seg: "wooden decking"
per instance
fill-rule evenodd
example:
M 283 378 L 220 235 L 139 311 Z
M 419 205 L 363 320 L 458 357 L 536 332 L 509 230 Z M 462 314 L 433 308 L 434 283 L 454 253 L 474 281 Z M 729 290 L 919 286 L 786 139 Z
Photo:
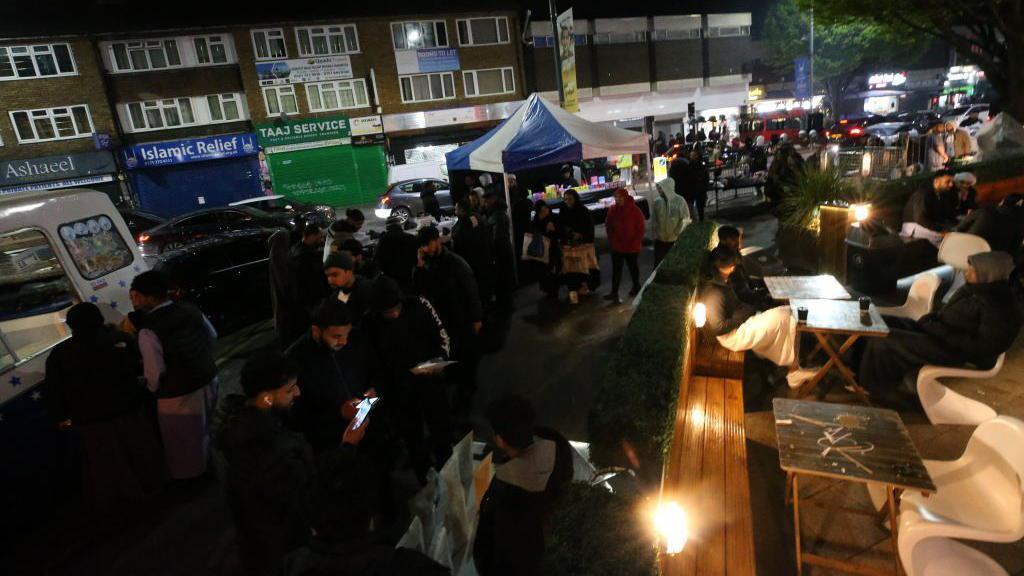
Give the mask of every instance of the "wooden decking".
M 725 350 L 712 338 L 699 338 L 691 332 L 693 347 L 681 385 L 672 447 L 668 456 L 663 484 L 664 498 L 677 500 L 687 512 L 689 520 L 689 540 L 682 554 L 662 556 L 662 570 L 667 576 L 712 575 L 742 576 L 755 574 L 755 563 L 752 520 L 745 440 L 742 386 L 742 355 Z

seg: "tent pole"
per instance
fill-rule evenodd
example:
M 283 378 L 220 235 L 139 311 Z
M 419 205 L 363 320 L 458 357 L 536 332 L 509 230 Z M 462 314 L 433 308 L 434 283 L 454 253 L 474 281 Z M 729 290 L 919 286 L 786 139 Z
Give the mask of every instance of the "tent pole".
M 509 228 L 510 244 L 512 248 L 513 272 L 513 280 L 516 286 L 518 286 L 518 262 L 515 256 L 515 237 L 514 226 L 512 220 L 512 212 L 509 181 L 508 174 L 504 171 L 502 175 L 504 186 L 506 201 L 506 208 L 509 221 Z

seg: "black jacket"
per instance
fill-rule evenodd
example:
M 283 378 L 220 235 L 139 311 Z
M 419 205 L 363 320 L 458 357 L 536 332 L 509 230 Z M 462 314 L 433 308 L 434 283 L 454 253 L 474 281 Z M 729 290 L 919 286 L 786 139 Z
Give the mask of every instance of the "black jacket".
M 462 336 L 471 332 L 471 324 L 482 320 L 483 314 L 482 305 L 472 268 L 463 258 L 444 247 L 441 254 L 435 257 L 427 258 L 424 267 L 418 267 L 414 270 L 413 279 L 416 292 L 427 298 L 436 309 L 446 329 L 454 336 Z
M 440 205 L 435 193 L 430 193 L 423 191 L 420 195 L 424 213 L 429 215 L 439 221 L 442 216 Z
M 940 232 L 950 229 L 956 220 L 954 210 L 951 205 L 935 193 L 930 185 L 926 185 L 914 192 L 904 207 L 903 216 L 903 223 L 915 223 L 923 227 L 936 232 Z
M 182 302 L 174 302 L 145 314 L 142 327 L 153 331 L 160 341 L 165 367 L 156 393 L 159 398 L 170 398 L 184 396 L 209 384 L 217 374 L 217 367 L 213 355 L 213 340 L 208 332 L 202 312 L 193 305 Z
M 494 252 L 507 254 L 511 253 L 512 242 L 511 235 L 511 220 L 508 213 L 508 207 L 503 201 L 499 200 L 492 210 L 485 211 L 484 216 L 486 223 L 490 230 Z
M 362 392 L 345 378 L 337 353 L 314 340 L 311 334 L 307 333 L 288 348 L 284 355 L 299 369 L 297 384 L 301 393 L 296 400 L 289 421 L 291 427 L 304 435 L 315 451 L 319 452 L 336 446 L 340 443 L 346 422 L 341 413 L 341 405 L 346 401 L 361 396 Z
M 380 238 L 375 251 L 375 260 L 379 267 L 381 272 L 395 280 L 404 290 L 408 290 L 412 284 L 412 274 L 417 262 L 418 241 L 416 237 L 405 232 L 399 226 L 390 226 Z
M 408 371 L 419 363 L 439 357 L 448 358 L 451 352 L 450 339 L 435 308 L 423 297 L 414 296 L 403 299 L 401 313 L 396 320 L 386 320 L 378 315 L 369 316 L 364 328 L 373 352 L 374 384 L 380 397 L 385 397 L 395 381 L 408 375 Z
M 45 390 L 51 412 L 57 421 L 71 419 L 74 424 L 88 424 L 109 421 L 138 408 L 143 397 L 143 389 L 138 379 L 141 374 L 138 351 L 134 344 L 109 327 L 105 327 L 95 334 L 85 335 L 77 334 L 53 347 L 46 361 Z
M 492 260 L 493 237 L 492 232 L 485 219 L 478 215 L 460 217 L 452 229 L 452 250 L 466 261 L 472 269 L 478 280 L 482 275 L 487 273 Z
M 539 492 L 531 492 L 495 477 L 481 501 L 476 539 L 474 543 L 474 561 L 480 576 L 530 576 L 539 575 L 545 547 L 544 530 L 548 515 L 563 486 L 571 481 L 573 473 L 572 448 L 563 436 L 552 430 L 536 430 L 536 437 L 555 441 L 555 460 L 544 490 Z
M 956 227 L 956 231 L 963 232 L 979 236 L 986 240 L 993 251 L 1003 251 L 1014 255 L 1021 249 L 1021 245 L 1024 240 L 1024 224 L 1014 209 L 1004 206 L 986 206 L 975 210 L 970 214 Z
M 296 276 L 297 293 L 300 305 L 308 312 L 313 310 L 320 301 L 330 293 L 330 289 L 323 271 L 323 251 L 316 247 L 310 247 L 300 242 L 291 247 L 290 256 L 293 266 L 293 272 Z
M 590 211 L 584 204 L 580 203 L 573 209 L 564 206 L 559 214 L 559 219 L 562 226 L 566 239 L 576 242 L 573 237 L 574 234 L 580 234 L 581 238 L 578 243 L 594 243 L 594 225 Z
M 752 306 L 741 301 L 732 286 L 717 275 L 704 279 L 701 284 L 699 294 L 699 300 L 705 304 L 707 317 L 705 327 L 712 335 L 717 336 L 727 334 L 742 325 L 745 321 L 756 313 L 756 309 Z
M 349 290 L 339 289 L 332 292 L 331 297 L 340 300 L 339 294 L 343 292 L 347 297 L 346 303 L 351 315 L 354 329 L 360 328 L 364 316 L 370 311 L 373 288 L 373 282 L 361 276 L 356 275 L 354 284 Z
M 917 321 L 922 331 L 939 341 L 948 349 L 955 350 L 969 362 L 983 369 L 991 368 L 999 355 L 1008 350 L 1016 339 L 1021 325 L 1021 320 L 1008 282 L 997 282 L 986 284 L 969 284 L 962 287 L 945 306 L 938 311 L 926 315 Z
M 242 395 L 230 395 L 222 401 L 221 420 L 215 438 L 217 447 L 223 452 L 227 465 L 225 488 L 228 504 L 236 524 L 244 562 L 251 573 L 273 573 L 281 557 L 308 541 L 311 515 L 310 499 L 318 466 L 340 459 L 354 459 L 355 448 L 345 445 L 325 453 L 316 461 L 309 445 L 302 436 L 287 429 L 275 413 L 247 406 Z

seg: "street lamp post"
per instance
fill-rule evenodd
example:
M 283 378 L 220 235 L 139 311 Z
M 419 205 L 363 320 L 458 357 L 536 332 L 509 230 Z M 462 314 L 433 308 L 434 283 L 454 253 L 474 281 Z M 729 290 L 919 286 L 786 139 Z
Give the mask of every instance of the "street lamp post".
M 557 20 L 558 12 L 557 14 L 556 0 L 549 0 L 550 19 L 552 28 L 552 46 L 553 52 L 554 70 L 556 78 L 556 84 L 558 91 L 558 102 L 561 107 L 564 102 L 564 87 L 562 83 L 560 51 L 560 35 L 558 31 Z
M 809 41 L 810 45 L 809 66 L 809 85 L 811 94 L 810 95 L 810 107 L 813 111 L 814 85 L 814 13 L 813 2 L 810 11 L 810 22 Z

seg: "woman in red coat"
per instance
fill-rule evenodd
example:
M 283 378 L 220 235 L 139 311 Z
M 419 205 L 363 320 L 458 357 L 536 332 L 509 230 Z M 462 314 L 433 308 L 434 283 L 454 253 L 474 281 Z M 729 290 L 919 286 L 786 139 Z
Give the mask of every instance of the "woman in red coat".
M 616 302 L 620 301 L 618 293 L 621 279 L 623 262 L 628 265 L 633 283 L 629 296 L 634 296 L 639 293 L 640 287 L 638 263 L 638 256 L 641 249 L 645 226 L 645 217 L 625 188 L 621 188 L 615 191 L 615 203 L 608 211 L 605 224 L 612 254 L 613 271 L 612 288 L 606 299 Z

